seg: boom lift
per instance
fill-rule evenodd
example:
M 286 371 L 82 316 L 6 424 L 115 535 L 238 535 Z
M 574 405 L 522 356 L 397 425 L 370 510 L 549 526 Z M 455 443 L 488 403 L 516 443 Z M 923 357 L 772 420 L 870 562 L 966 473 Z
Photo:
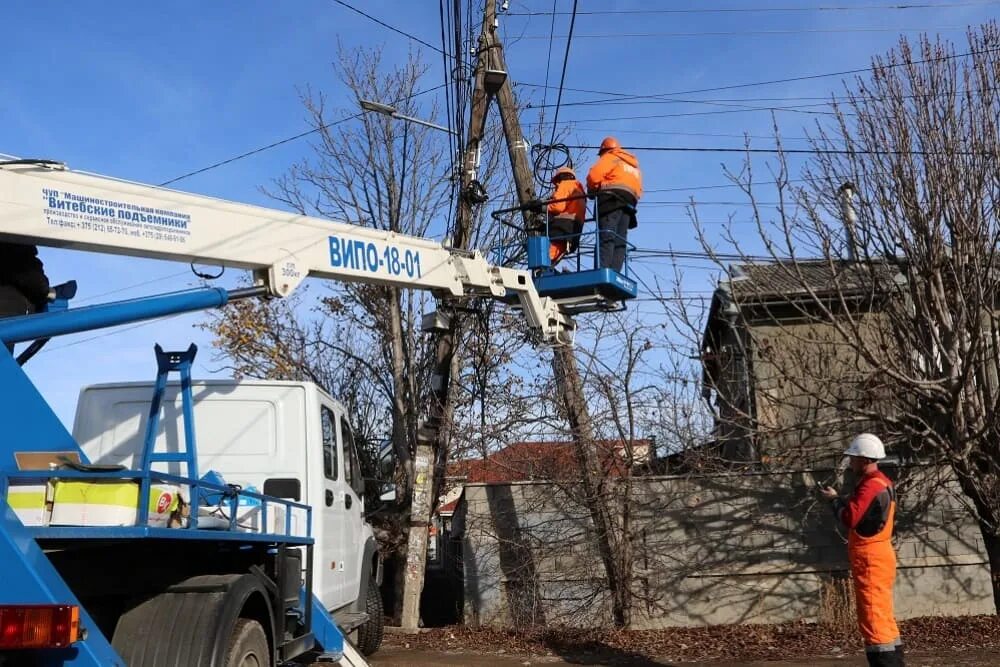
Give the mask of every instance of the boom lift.
M 0 441 L 0 603 L 0 663 L 89 666 L 226 665 L 241 646 L 265 653 L 258 663 L 270 665 L 321 657 L 351 665 L 363 664 L 312 591 L 313 541 L 308 523 L 320 509 L 296 502 L 297 496 L 274 492 L 282 498 L 241 490 L 198 477 L 196 446 L 190 408 L 190 365 L 192 353 L 157 353 L 159 369 L 139 469 L 93 465 L 11 356 L 0 352 L 0 417 L 8 432 Z M 0 319 L 0 341 L 13 344 L 221 306 L 235 299 L 263 296 L 286 297 L 308 276 L 347 282 L 369 282 L 430 291 L 440 297 L 486 296 L 516 304 L 541 343 L 571 345 L 575 325 L 557 300 L 538 294 L 531 272 L 489 264 L 479 252 L 457 251 L 437 242 L 74 171 L 50 161 L 16 160 L 0 164 L 0 241 L 245 268 L 253 271 L 254 287 L 237 290 L 204 288 L 79 308 L 66 306 L 73 289 L 65 287 L 47 312 Z M 99 490 L 133 495 L 134 521 L 116 526 L 23 524 L 14 509 L 13 493 L 37 488 L 45 504 L 38 511 L 51 513 L 63 493 Z M 186 446 L 174 454 L 153 451 L 167 373 L 180 371 Z M 230 526 L 210 531 L 198 517 L 199 498 L 213 495 L 229 506 Z M 242 500 L 260 504 L 260 530 L 237 530 L 235 515 Z M 169 523 L 152 524 L 152 517 L 179 510 L 176 497 L 187 495 L 190 516 L 170 514 Z M 184 462 L 186 476 L 153 471 L 154 462 Z M 292 515 L 305 513 L 305 532 L 292 531 Z M 95 582 L 115 579 L 114 591 Z M 108 574 L 111 563 L 126 570 Z

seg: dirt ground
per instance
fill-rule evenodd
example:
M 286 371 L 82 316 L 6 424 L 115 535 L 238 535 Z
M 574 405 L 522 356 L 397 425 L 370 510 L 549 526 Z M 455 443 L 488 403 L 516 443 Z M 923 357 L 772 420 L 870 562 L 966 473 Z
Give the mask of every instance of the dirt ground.
M 864 667 L 867 663 L 862 655 L 816 658 L 788 661 L 704 662 L 673 662 L 651 659 L 640 655 L 621 652 L 617 655 L 606 654 L 601 656 L 578 655 L 562 657 L 554 655 L 550 656 L 498 655 L 494 653 L 448 652 L 392 646 L 383 649 L 369 659 L 372 667 L 430 667 L 434 666 L 517 667 L 560 665 L 607 665 L 615 667 L 730 667 L 823 667 L 836 665 L 840 667 Z M 1000 664 L 1000 651 L 936 651 L 907 653 L 907 667 L 990 667 Z
M 822 666 L 867 667 L 860 640 L 854 627 L 834 627 L 799 621 L 778 625 L 744 625 L 666 628 L 658 630 L 579 629 L 548 627 L 516 630 L 454 626 L 422 630 L 414 635 L 388 629 L 383 646 L 370 662 L 375 667 L 431 666 L 526 667 L 533 665 L 607 665 L 615 667 L 803 667 Z M 1000 617 L 993 615 L 957 617 L 924 617 L 901 622 L 901 634 L 906 645 L 908 667 L 983 667 L 1000 665 Z

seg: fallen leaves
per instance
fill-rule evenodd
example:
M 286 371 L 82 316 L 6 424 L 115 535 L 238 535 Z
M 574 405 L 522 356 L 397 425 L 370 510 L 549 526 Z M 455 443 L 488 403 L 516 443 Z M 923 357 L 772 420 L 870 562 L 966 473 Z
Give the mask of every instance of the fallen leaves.
M 861 640 L 856 632 L 846 632 L 813 623 L 794 622 L 777 625 L 731 625 L 704 627 L 680 627 L 657 630 L 629 630 L 558 628 L 546 627 L 519 631 L 487 628 L 476 629 L 460 626 L 431 629 L 406 638 L 406 648 L 443 651 L 465 651 L 488 654 L 512 654 L 530 656 L 558 655 L 564 658 L 607 658 L 642 657 L 673 661 L 786 659 L 826 655 L 835 656 L 862 650 Z M 993 616 L 970 616 L 966 617 L 924 617 L 901 622 L 901 634 L 908 649 L 932 651 L 938 649 L 981 649 L 1000 648 L 1000 618 Z M 386 643 L 401 642 L 389 634 Z

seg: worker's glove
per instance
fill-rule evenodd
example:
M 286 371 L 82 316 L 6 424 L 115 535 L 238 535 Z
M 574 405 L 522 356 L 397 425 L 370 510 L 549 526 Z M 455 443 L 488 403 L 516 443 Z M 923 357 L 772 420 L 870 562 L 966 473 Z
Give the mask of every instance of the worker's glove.
M 532 199 L 525 203 L 522 207 L 524 210 L 535 213 L 542 213 L 545 207 L 545 202 L 541 200 L 537 199 Z

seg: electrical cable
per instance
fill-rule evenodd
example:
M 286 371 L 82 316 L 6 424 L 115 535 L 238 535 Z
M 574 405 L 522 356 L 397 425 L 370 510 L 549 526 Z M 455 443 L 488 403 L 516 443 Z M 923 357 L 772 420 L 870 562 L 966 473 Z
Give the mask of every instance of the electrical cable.
M 213 274 L 202 272 L 195 268 L 194 262 L 190 262 L 190 269 L 194 275 L 204 280 L 215 280 L 221 278 L 225 272 L 225 266 L 220 266 L 217 273 Z
M 351 116 L 324 124 L 306 131 L 271 143 L 204 167 L 181 175 L 160 183 L 161 187 L 169 185 L 196 175 L 201 174 L 263 152 L 281 145 L 286 144 L 343 123 L 360 118 L 367 112 L 362 111 Z M 427 93 L 433 92 L 442 88 L 446 84 L 442 84 L 393 101 L 392 104 L 397 104 Z
M 964 7 L 986 7 L 1000 4 L 994 0 L 975 2 L 958 2 L 944 5 L 940 4 L 921 3 L 843 6 L 795 7 L 788 6 L 782 7 L 701 8 L 665 9 L 640 9 L 634 10 L 620 9 L 581 11 L 579 15 L 634 15 L 657 14 L 695 14 L 718 13 L 780 13 L 803 12 L 845 12 L 885 10 L 949 9 Z M 546 16 L 551 12 L 527 10 L 529 11 L 508 11 L 507 16 Z M 557 12 L 553 9 L 552 14 L 564 15 L 568 12 Z
M 972 51 L 901 63 L 888 63 L 873 67 L 859 68 L 855 69 L 761 81 L 727 85 L 657 94 L 641 95 L 605 91 L 592 89 L 566 88 L 567 91 L 617 96 L 629 98 L 638 98 L 647 97 L 651 98 L 664 97 L 720 91 L 797 82 L 825 78 L 872 72 L 878 69 L 891 69 L 913 65 L 950 60 L 975 55 Z M 1000 47 L 990 49 L 985 49 L 977 53 L 984 54 L 1000 51 Z M 517 85 L 539 88 L 539 84 L 520 82 Z
M 636 151 L 695 152 L 726 153 L 777 154 L 836 155 L 910 155 L 923 157 L 928 156 L 962 156 L 997 157 L 995 153 L 987 151 L 979 152 L 967 152 L 909 151 L 846 150 L 848 149 L 769 149 L 741 147 L 696 147 L 674 146 L 633 146 L 628 147 Z M 569 149 L 585 150 L 596 149 L 598 146 L 586 145 L 568 145 Z
M 573 167 L 568 147 L 563 144 L 554 144 L 550 145 L 531 145 L 533 174 L 541 189 L 545 189 L 549 187 L 551 176 L 556 169 L 568 166 Z
M 709 111 L 684 112 L 608 117 L 573 119 L 568 122 L 575 124 L 631 120 L 645 120 L 671 118 L 698 117 L 758 112 L 785 112 L 819 116 L 837 116 L 835 111 L 811 110 L 799 107 L 765 106 Z M 854 113 L 841 112 L 845 117 Z M 823 105 L 808 105 L 812 106 L 825 106 Z
M 645 33 L 597 33 L 576 35 L 581 39 L 614 39 L 671 38 L 739 37 L 772 37 L 780 35 L 843 34 L 852 33 L 903 33 L 916 32 L 921 33 L 955 31 L 965 31 L 969 26 L 949 25 L 917 28 L 863 27 L 839 28 L 744 30 L 722 31 L 671 32 Z M 547 38 L 543 35 L 524 35 L 523 40 L 542 40 Z M 556 37 L 562 39 L 568 36 L 561 35 Z
M 449 65 L 446 35 L 448 31 L 448 24 L 445 11 L 445 0 L 439 0 L 439 11 L 443 75 L 445 83 L 445 112 L 450 130 L 456 115 L 452 105 L 452 98 L 453 70 Z M 451 180 L 448 212 L 446 220 L 446 235 L 451 235 L 451 222 L 454 208 L 455 190 L 455 175 L 456 171 L 455 158 L 458 148 L 454 133 L 448 132 L 449 165 Z M 458 106 L 458 100 L 456 95 L 455 106 Z
M 553 7 L 552 18 L 550 26 L 550 31 L 548 49 L 546 62 L 545 87 L 543 90 L 543 109 L 546 105 L 547 101 L 548 85 L 549 81 L 551 61 L 552 49 L 554 42 L 555 10 L 558 0 L 553 0 Z M 544 121 L 543 117 L 539 120 Z M 539 132 L 543 131 L 542 127 Z M 540 125 L 544 125 L 543 121 Z
M 439 53 L 444 53 L 443 51 L 424 40 L 412 34 L 395 27 L 357 8 L 342 0 L 332 0 L 336 3 L 376 23 L 381 26 L 386 28 L 411 40 L 415 41 Z
M 573 7 L 568 35 L 566 38 L 566 45 L 556 105 L 554 113 L 553 124 L 550 140 L 550 144 L 554 144 L 557 132 L 559 115 L 568 64 L 569 55 L 572 42 L 577 12 L 578 0 L 573 0 Z

